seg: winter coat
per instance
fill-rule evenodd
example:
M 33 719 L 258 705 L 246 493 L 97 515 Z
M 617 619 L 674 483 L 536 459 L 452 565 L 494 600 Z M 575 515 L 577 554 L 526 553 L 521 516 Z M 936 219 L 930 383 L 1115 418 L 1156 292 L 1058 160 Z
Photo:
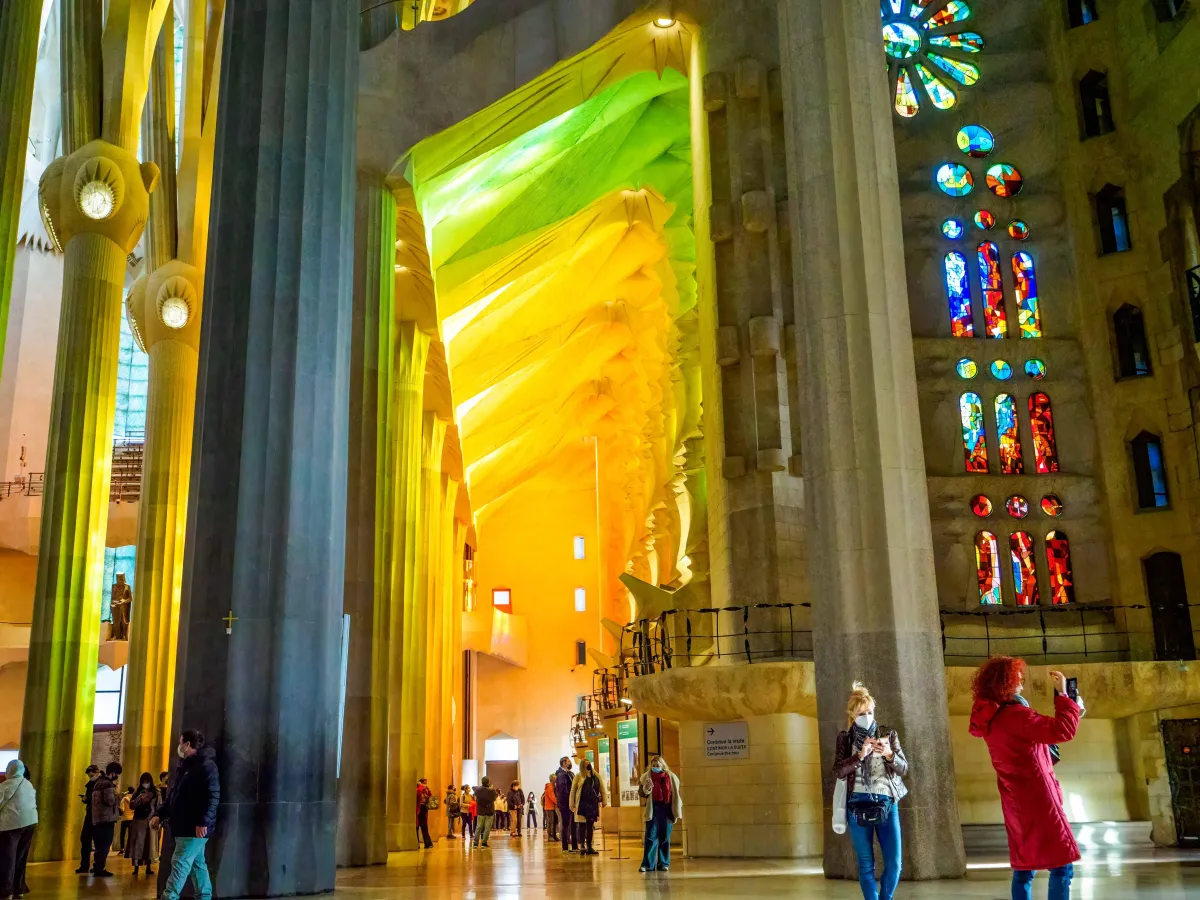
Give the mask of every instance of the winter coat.
M 835 780 L 845 778 L 847 782 L 847 798 L 854 793 L 857 776 L 861 768 L 861 762 L 851 740 L 851 732 L 847 730 L 839 733 L 835 742 L 835 757 L 832 773 Z M 909 768 L 896 731 L 879 728 L 876 734 L 886 734 L 893 752 L 893 758 L 889 761 L 884 759 L 885 771 L 897 801 L 907 795 L 907 789 L 901 780 L 908 774 Z
M 571 804 L 570 800 L 575 776 L 572 772 L 560 767 L 555 774 L 554 792 L 558 809 L 571 809 Z
M 447 792 L 444 803 L 447 816 L 455 816 L 459 814 L 460 810 L 460 805 L 458 795 L 452 790 Z
M 16 776 L 5 780 L 0 786 L 0 832 L 9 831 L 36 824 L 38 820 L 36 801 L 36 792 L 29 780 L 21 776 Z
M 135 793 L 129 799 L 129 805 L 132 813 L 132 817 L 134 821 L 148 820 L 161 802 L 161 798 L 157 788 L 144 789 L 139 786 Z
M 541 800 L 541 804 L 544 810 L 554 810 L 557 806 L 557 799 L 554 786 L 552 782 L 548 782 L 545 786 Z
M 1079 706 L 1063 694 L 1055 694 L 1055 717 L 1045 716 L 1016 702 L 1001 704 L 988 700 L 976 700 L 970 718 L 970 734 L 986 741 L 996 774 L 1009 846 L 1011 867 L 1015 870 L 1043 870 L 1061 867 L 1079 860 L 1080 853 L 1065 813 L 1062 790 L 1053 772 L 1049 744 L 1069 742 L 1075 735 L 1081 712 Z
M 651 770 L 647 769 L 641 777 L 639 783 L 642 800 L 642 817 L 644 822 L 652 822 L 654 805 L 653 798 L 653 783 Z M 682 815 L 682 804 L 679 779 L 674 772 L 667 770 L 671 783 L 671 795 L 672 821 L 678 823 Z
M 570 800 L 570 809 L 578 818 L 590 821 L 598 819 L 600 815 L 600 810 L 605 804 L 604 797 L 605 791 L 603 783 L 598 774 L 594 774 L 585 777 L 582 774 L 573 781 Z
M 165 801 L 155 813 L 156 817 L 169 821 L 174 835 L 178 837 L 192 837 L 196 827 L 215 828 L 220 796 L 220 787 L 218 770 L 215 761 L 215 750 L 209 746 L 205 746 L 191 756 L 183 759 L 178 766 L 170 781 L 170 787 Z
M 496 810 L 496 802 L 499 795 L 495 788 L 481 786 L 474 789 L 474 797 L 477 807 L 477 814 L 480 816 L 491 816 L 495 814 Z
M 106 775 L 102 775 L 92 784 L 92 824 L 113 823 L 120 819 L 120 799 L 117 794 L 114 783 Z
M 525 800 L 524 791 L 513 789 L 508 792 L 505 799 L 507 807 L 512 811 L 519 812 L 525 804 Z

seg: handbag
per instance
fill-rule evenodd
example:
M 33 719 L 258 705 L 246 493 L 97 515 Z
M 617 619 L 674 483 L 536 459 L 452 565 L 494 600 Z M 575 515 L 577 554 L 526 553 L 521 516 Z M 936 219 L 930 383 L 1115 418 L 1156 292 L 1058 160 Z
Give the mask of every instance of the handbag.
M 434 810 L 439 809 L 439 801 L 436 795 L 431 794 L 427 800 L 426 805 L 427 809 Z
M 844 834 L 847 829 L 847 782 L 845 778 L 839 778 L 836 783 L 833 797 L 832 820 L 832 828 L 835 834 Z

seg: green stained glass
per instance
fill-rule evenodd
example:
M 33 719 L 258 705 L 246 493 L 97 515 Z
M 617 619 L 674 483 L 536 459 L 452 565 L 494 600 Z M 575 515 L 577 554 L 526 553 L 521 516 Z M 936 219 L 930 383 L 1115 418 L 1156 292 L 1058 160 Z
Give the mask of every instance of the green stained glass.
M 930 36 L 929 41 L 931 46 L 962 51 L 968 53 L 979 53 L 985 48 L 985 42 L 981 35 L 971 32 L 964 32 L 958 34 Z
M 914 65 L 918 75 L 930 99 L 937 108 L 945 110 L 953 107 L 957 99 L 955 94 L 927 67 L 919 62 Z
M 883 26 L 883 33 L 885 52 L 890 56 L 899 60 L 905 60 L 910 58 L 921 50 L 921 34 L 913 26 L 903 22 L 894 22 Z
M 931 0 L 912 0 L 909 10 L 909 16 L 913 19 L 919 19 L 925 11 Z M 894 10 L 896 6 L 895 0 L 892 0 L 891 4 Z
M 935 179 L 940 189 L 945 193 L 954 197 L 960 197 L 969 194 L 973 187 L 973 176 L 963 165 L 952 163 L 944 163 L 936 172 Z
M 931 52 L 926 54 L 928 60 L 943 71 L 950 75 L 954 80 L 963 85 L 968 86 L 974 85 L 979 80 L 979 69 L 973 64 L 960 61 Z
M 1047 370 L 1046 364 L 1043 360 L 1034 358 L 1026 361 L 1024 368 L 1027 375 L 1031 378 L 1039 381 L 1045 377 Z
M 1005 198 L 1012 197 L 1019 193 L 1023 186 L 1023 180 L 1018 170 L 1008 164 L 996 164 L 988 169 L 986 175 L 986 182 L 989 189 L 998 196 Z
M 992 133 L 981 125 L 971 124 L 960 129 L 956 137 L 957 145 L 962 152 L 974 158 L 984 158 L 994 149 L 995 142 Z
M 958 361 L 956 365 L 956 371 L 961 378 L 969 380 L 975 378 L 978 372 L 978 367 L 974 360 L 967 358 L 963 358 Z

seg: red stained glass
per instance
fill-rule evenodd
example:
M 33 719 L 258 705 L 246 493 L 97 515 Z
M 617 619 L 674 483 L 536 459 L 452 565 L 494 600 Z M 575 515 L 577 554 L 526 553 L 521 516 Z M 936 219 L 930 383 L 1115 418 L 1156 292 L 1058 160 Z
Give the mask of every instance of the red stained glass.
M 1036 605 L 1040 599 L 1037 578 L 1035 557 L 1032 537 L 1026 532 L 1018 532 L 1010 535 L 1010 552 L 1014 582 L 1015 598 L 1018 606 Z
M 979 517 L 984 517 L 988 516 L 992 513 L 993 507 L 989 498 L 981 493 L 973 497 L 970 503 L 972 512 Z
M 1064 505 L 1060 498 L 1055 495 L 1047 495 L 1041 499 L 1041 508 L 1044 514 L 1051 517 L 1056 517 L 1062 514 Z
M 1053 531 L 1046 535 L 1046 550 L 1053 604 L 1058 605 L 1071 603 L 1075 600 L 1069 542 L 1065 532 Z
M 1000 562 L 998 544 L 995 535 L 984 530 L 976 536 L 975 545 L 980 603 L 984 605 L 998 605 L 1002 604 L 1001 589 Z
M 1038 392 L 1030 396 L 1028 403 L 1036 462 L 1036 470 L 1039 474 L 1058 473 L 1059 467 L 1051 404 L 1047 394 Z
M 980 244 L 978 248 L 978 264 L 983 303 L 986 335 L 991 338 L 1005 338 L 1007 334 L 1007 325 L 999 251 L 995 243 L 989 241 Z
M 982 402 L 978 394 L 969 391 L 960 398 L 960 414 L 966 471 L 970 473 L 985 473 L 989 471 Z
M 1014 495 L 1007 500 L 1006 505 L 1007 512 L 1013 517 L 1020 519 L 1025 518 L 1029 512 L 1029 505 L 1027 500 L 1023 497 L 1019 495 Z

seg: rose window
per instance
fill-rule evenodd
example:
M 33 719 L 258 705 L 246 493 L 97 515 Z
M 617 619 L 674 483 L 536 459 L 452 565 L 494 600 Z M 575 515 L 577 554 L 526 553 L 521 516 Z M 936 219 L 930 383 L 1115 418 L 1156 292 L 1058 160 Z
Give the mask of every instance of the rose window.
M 967 59 L 985 48 L 982 36 L 974 32 L 961 30 L 961 24 L 971 16 L 969 4 L 958 0 L 881 0 L 882 30 L 896 112 L 907 119 L 915 116 L 927 102 L 940 109 L 950 109 L 957 104 L 957 89 L 975 84 L 979 78 L 979 68 Z

